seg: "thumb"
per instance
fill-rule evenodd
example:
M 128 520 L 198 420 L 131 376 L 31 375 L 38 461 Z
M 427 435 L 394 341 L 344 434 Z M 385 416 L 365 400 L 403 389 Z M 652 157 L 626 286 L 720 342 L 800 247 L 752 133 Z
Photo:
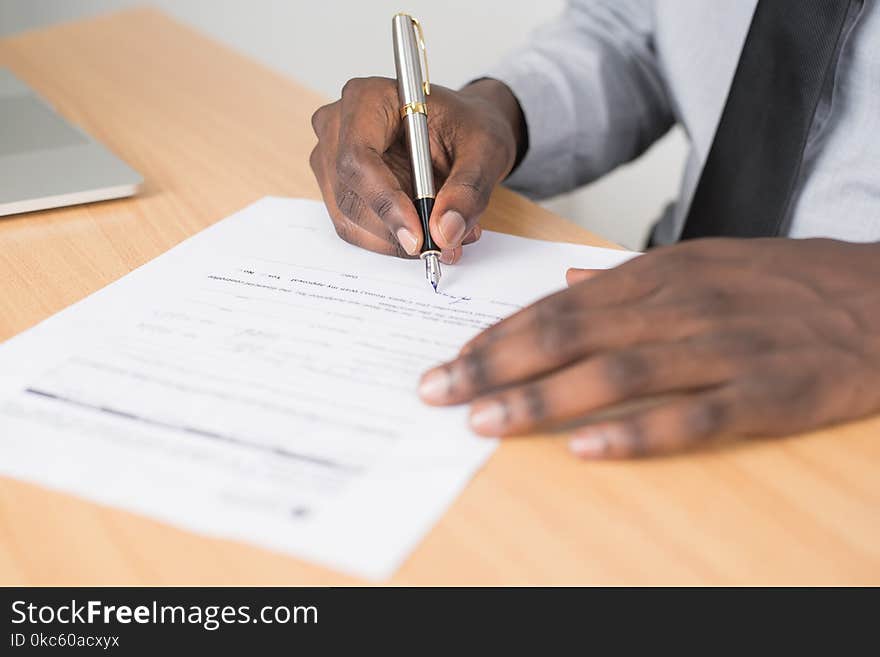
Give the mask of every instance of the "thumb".
M 430 221 L 431 234 L 438 245 L 445 250 L 459 247 L 466 236 L 471 233 L 488 204 L 493 188 L 501 178 L 502 172 L 492 170 L 491 165 L 485 161 L 485 154 L 472 151 L 457 158 L 445 182 L 438 192 Z
M 594 277 L 603 271 L 602 269 L 591 269 L 569 268 L 566 273 L 566 280 L 568 285 L 571 286 Z

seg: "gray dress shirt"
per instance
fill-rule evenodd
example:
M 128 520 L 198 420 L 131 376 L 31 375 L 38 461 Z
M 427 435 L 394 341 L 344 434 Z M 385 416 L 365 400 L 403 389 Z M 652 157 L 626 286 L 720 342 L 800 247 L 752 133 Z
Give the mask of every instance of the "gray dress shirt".
M 675 123 L 681 123 L 692 145 L 678 200 L 662 217 L 655 236 L 660 243 L 674 242 L 680 233 L 693 192 L 707 156 L 758 0 L 571 0 L 558 20 L 536 31 L 528 45 L 509 56 L 487 75 L 509 85 L 521 104 L 529 130 L 529 150 L 517 170 L 506 180 L 509 186 L 539 199 L 585 184 L 640 154 Z M 868 0 L 845 28 L 845 40 L 828 97 L 821 99 L 811 129 L 800 178 L 788 223 L 790 237 L 831 237 L 851 241 L 880 241 L 880 0 Z

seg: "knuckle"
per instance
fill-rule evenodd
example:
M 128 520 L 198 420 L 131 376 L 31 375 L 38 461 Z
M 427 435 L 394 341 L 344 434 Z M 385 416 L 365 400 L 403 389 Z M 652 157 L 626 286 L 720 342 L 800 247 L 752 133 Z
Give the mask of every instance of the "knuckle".
M 778 385 L 776 392 L 777 398 L 787 407 L 796 411 L 803 418 L 811 418 L 822 406 L 820 378 L 803 372 L 803 374 L 786 376 L 777 381 Z
M 561 359 L 566 350 L 565 345 L 568 345 L 570 330 L 567 325 L 567 321 L 561 318 L 547 321 L 539 321 L 537 328 L 537 346 L 542 355 L 555 361 Z
M 729 417 L 729 405 L 721 399 L 704 399 L 694 404 L 687 410 L 684 420 L 687 434 L 694 438 L 705 438 L 720 433 L 728 425 Z
M 644 456 L 648 454 L 646 435 L 647 429 L 643 420 L 637 419 L 632 419 L 623 422 L 621 426 L 611 435 L 611 446 L 613 451 L 619 456 L 626 458 L 636 458 Z
M 345 82 L 342 88 L 341 95 L 344 97 L 357 95 L 364 87 L 368 80 L 364 78 L 351 78 Z
M 489 354 L 487 349 L 477 348 L 463 355 L 460 359 L 461 366 L 457 376 L 453 376 L 453 384 L 460 392 L 471 391 L 481 391 L 490 388 Z
M 348 243 L 357 245 L 357 242 L 355 241 L 354 228 L 352 223 L 344 218 L 334 219 L 333 224 L 335 231 L 340 239 Z
M 395 100 L 398 98 L 397 81 L 391 78 L 380 76 L 372 76 L 364 79 L 365 84 L 372 90 L 375 90 L 378 95 L 392 94 Z
M 339 179 L 350 185 L 355 184 L 362 178 L 362 172 L 363 158 L 357 150 L 351 147 L 344 148 L 338 153 L 335 165 L 336 171 Z
M 557 304 L 547 304 L 538 308 L 536 321 L 537 346 L 542 355 L 554 361 L 564 361 L 578 353 L 580 342 L 581 323 L 579 314 L 566 311 Z
M 539 383 L 529 383 L 523 387 L 521 394 L 521 401 L 524 414 L 531 423 L 539 423 L 543 421 L 547 414 L 547 403 L 544 389 Z
M 312 150 L 309 157 L 309 163 L 312 170 L 317 177 L 321 170 L 320 163 L 321 165 L 321 149 L 317 144 Z
M 331 111 L 332 104 L 319 107 L 311 116 L 311 123 L 314 133 L 320 138 L 327 121 L 328 116 Z
M 624 394 L 634 394 L 648 390 L 653 380 L 653 371 L 647 359 L 637 353 L 631 351 L 618 353 L 605 357 L 603 367 L 605 379 L 612 389 Z
M 347 187 L 342 187 L 336 191 L 335 199 L 337 206 L 342 214 L 356 223 L 362 215 L 364 206 L 363 201 L 359 195 L 353 190 Z

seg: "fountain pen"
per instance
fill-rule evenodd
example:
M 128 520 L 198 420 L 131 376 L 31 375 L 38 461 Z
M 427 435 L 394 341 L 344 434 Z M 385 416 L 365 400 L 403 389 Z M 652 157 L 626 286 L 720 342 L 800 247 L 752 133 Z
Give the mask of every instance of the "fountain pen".
M 392 20 L 393 45 L 399 97 L 401 105 L 400 113 L 406 135 L 407 147 L 411 163 L 415 206 L 422 224 L 423 240 L 420 256 L 425 262 L 426 276 L 436 293 L 441 276 L 440 261 L 440 250 L 430 234 L 429 221 L 434 202 L 435 193 L 427 123 L 427 96 L 431 93 L 423 34 L 420 23 L 413 17 L 404 13 L 397 13 Z M 424 61 L 424 76 L 421 68 Z

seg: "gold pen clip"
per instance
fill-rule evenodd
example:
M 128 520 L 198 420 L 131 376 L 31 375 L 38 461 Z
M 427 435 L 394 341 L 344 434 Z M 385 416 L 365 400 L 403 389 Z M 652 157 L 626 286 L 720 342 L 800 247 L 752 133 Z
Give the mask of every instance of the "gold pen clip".
M 430 96 L 430 82 L 427 55 L 423 31 L 420 23 L 414 16 L 409 16 L 413 24 L 418 40 L 422 56 L 424 77 L 423 86 L 425 94 Z

